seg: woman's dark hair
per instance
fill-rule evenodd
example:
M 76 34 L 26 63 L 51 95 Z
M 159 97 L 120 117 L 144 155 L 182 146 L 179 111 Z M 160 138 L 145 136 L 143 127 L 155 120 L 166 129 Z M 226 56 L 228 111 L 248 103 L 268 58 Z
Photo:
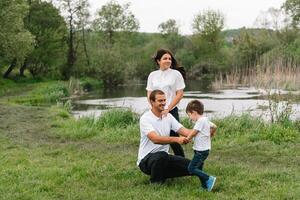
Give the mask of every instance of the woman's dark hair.
M 154 57 L 153 58 L 155 63 L 158 65 L 158 61 L 156 60 L 161 60 L 162 56 L 165 54 L 169 54 L 171 57 L 171 62 L 172 60 L 171 67 L 173 69 L 174 69 L 178 68 L 178 64 L 171 51 L 166 49 L 158 49 Z
M 169 68 L 173 69 L 178 70 L 181 74 L 185 81 L 186 77 L 186 73 L 184 68 L 179 66 L 178 62 L 177 61 L 170 50 L 164 49 L 158 49 L 154 57 L 153 56 L 154 61 L 158 66 L 158 60 L 162 60 L 161 59 L 164 54 L 169 54 L 171 57 L 171 62 L 172 60 L 171 67 Z

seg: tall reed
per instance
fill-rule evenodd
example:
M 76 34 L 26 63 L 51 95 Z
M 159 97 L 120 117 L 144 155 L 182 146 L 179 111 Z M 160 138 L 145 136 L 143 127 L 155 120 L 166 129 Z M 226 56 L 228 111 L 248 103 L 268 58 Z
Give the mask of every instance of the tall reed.
M 232 87 L 236 87 L 241 85 L 246 86 L 259 88 L 270 89 L 279 89 L 296 90 L 300 90 L 300 67 L 296 67 L 292 62 L 284 64 L 285 60 L 281 59 L 276 59 L 278 60 L 271 65 L 258 65 L 252 68 L 248 69 L 235 69 L 228 73 L 217 76 L 213 84 L 214 89 L 218 89 L 229 86 Z

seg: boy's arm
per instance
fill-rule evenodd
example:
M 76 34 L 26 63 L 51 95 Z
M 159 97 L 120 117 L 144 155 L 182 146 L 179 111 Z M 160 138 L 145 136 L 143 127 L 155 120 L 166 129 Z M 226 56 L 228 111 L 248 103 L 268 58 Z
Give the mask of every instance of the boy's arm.
M 183 136 L 187 137 L 190 133 L 192 130 L 190 129 L 188 129 L 182 126 L 177 132 L 178 133 Z
M 194 129 L 190 130 L 190 133 L 187 137 L 188 140 L 190 141 L 194 136 L 198 134 L 199 131 Z

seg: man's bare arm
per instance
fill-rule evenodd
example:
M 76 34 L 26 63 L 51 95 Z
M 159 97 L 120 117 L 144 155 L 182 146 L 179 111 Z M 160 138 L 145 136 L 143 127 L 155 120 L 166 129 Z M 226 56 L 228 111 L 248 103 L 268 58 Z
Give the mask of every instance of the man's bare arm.
M 153 132 L 148 133 L 147 137 L 154 143 L 157 144 L 170 144 L 172 143 L 185 144 L 189 142 L 185 137 L 178 137 L 162 136 L 158 135 L 155 131 L 151 131 Z

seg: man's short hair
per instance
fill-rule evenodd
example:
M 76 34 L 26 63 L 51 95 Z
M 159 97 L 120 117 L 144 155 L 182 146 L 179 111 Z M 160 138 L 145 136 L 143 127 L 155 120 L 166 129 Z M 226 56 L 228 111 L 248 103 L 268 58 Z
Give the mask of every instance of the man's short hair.
M 198 100 L 193 100 L 189 102 L 186 108 L 186 113 L 192 113 L 192 111 L 194 111 L 201 115 L 203 114 L 204 110 L 204 106 L 202 102 Z
M 149 97 L 150 101 L 155 101 L 156 97 L 156 95 L 164 95 L 164 92 L 160 90 L 154 90 L 150 93 Z

